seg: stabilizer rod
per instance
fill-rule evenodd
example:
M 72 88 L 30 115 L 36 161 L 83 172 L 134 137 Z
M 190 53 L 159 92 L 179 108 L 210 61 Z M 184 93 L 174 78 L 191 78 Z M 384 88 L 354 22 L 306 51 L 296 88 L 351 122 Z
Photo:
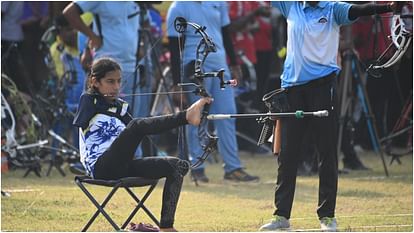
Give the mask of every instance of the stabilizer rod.
M 318 117 L 327 117 L 330 113 L 326 110 L 317 111 L 313 112 L 306 112 L 299 110 L 295 112 L 285 113 L 268 113 L 246 114 L 211 114 L 207 116 L 208 121 L 209 120 L 219 120 L 235 118 L 249 118 L 264 117 L 279 118 L 283 118 L 294 117 L 299 119 L 302 118 L 311 116 Z

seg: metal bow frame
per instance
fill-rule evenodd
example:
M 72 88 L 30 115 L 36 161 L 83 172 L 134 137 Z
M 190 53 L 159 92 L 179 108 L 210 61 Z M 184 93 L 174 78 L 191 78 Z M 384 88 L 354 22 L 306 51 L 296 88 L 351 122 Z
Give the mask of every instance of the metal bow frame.
M 375 62 L 368 67 L 367 71 L 379 69 L 383 69 L 388 68 L 392 66 L 398 62 L 403 56 L 411 44 L 413 35 L 406 27 L 403 18 L 410 17 L 412 18 L 412 14 L 410 15 L 401 15 L 401 13 L 395 13 L 392 18 L 391 27 L 391 33 L 390 37 L 392 41 L 385 51 L 383 52 Z M 396 50 L 389 60 L 380 65 L 380 63 L 384 57 L 390 50 L 394 46 Z
M 192 86 L 196 87 L 193 93 L 201 97 L 211 97 L 203 85 L 205 78 L 218 78 L 220 81 L 220 88 L 224 89 L 226 85 L 236 85 L 236 82 L 232 80 L 228 81 L 224 81 L 224 68 L 217 71 L 205 72 L 203 68 L 204 63 L 208 55 L 212 52 L 216 52 L 217 50 L 216 46 L 212 40 L 206 32 L 206 28 L 192 22 L 187 22 L 183 17 L 177 17 L 174 22 L 174 26 L 176 31 L 182 34 L 187 31 L 187 26 L 190 26 L 195 29 L 195 33 L 201 36 L 201 40 L 200 40 L 196 50 L 196 59 L 194 65 L 194 73 L 193 77 L 194 83 L 180 83 L 179 86 Z M 198 136 L 203 153 L 197 157 L 197 161 L 190 168 L 196 168 L 202 165 L 209 155 L 215 151 L 218 139 L 217 136 L 209 132 L 207 116 L 210 108 L 210 104 L 206 104 L 202 110 L 201 121 L 198 127 Z

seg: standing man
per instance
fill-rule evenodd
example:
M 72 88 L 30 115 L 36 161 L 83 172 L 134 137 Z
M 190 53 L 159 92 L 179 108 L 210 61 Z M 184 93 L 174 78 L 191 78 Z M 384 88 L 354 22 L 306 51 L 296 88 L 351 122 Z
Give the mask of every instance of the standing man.
M 191 1 L 181 2 L 173 2 L 168 11 L 167 18 L 167 30 L 171 55 L 171 65 L 174 84 L 180 83 L 180 46 L 178 40 L 183 41 L 180 34 L 174 30 L 174 20 L 178 17 L 182 17 L 186 20 L 206 27 L 206 33 L 211 37 L 217 48 L 217 52 L 209 54 L 204 64 L 204 72 L 215 71 L 225 68 L 225 80 L 231 80 L 231 75 L 238 80 L 240 73 L 240 68 L 237 64 L 237 62 L 228 28 L 230 23 L 227 4 L 226 2 L 201 1 L 195 2 Z M 225 180 L 239 181 L 245 182 L 252 181 L 257 181 L 260 177 L 248 175 L 244 170 L 238 155 L 238 147 L 236 139 L 235 121 L 233 119 L 213 122 L 219 138 L 218 145 L 218 149 L 223 159 L 225 172 L 224 177 Z M 235 98 L 233 90 L 229 87 L 224 90 L 220 90 L 219 81 L 211 78 L 204 80 L 204 85 L 212 97 L 217 100 L 211 106 L 210 113 L 225 113 L 229 114 L 236 113 Z M 183 61 L 184 67 L 188 66 L 196 57 L 196 47 L 200 40 L 199 35 L 196 35 L 193 28 L 188 27 L 184 35 L 185 39 L 183 49 Z M 197 127 L 187 127 L 187 137 L 191 161 L 194 162 L 202 153 L 202 149 L 197 134 Z M 204 166 L 200 166 L 202 167 L 192 171 L 193 177 L 199 181 L 204 182 L 209 182 L 204 170 Z M 191 103 L 195 102 L 199 98 L 193 94 L 189 96 Z M 226 53 L 230 59 L 230 70 L 227 65 L 226 58 Z
M 285 88 L 289 106 L 289 111 L 300 109 L 306 111 L 329 110 L 329 117 L 323 118 L 313 118 L 304 120 L 290 119 L 282 119 L 282 131 L 281 152 L 278 158 L 278 169 L 277 184 L 275 194 L 275 204 L 274 219 L 260 228 L 261 231 L 266 231 L 290 228 L 289 220 L 295 191 L 297 166 L 300 161 L 300 143 L 306 130 L 313 132 L 313 138 L 319 153 L 319 196 L 317 212 L 322 231 L 336 231 L 337 227 L 335 216 L 338 174 L 338 164 L 336 151 L 337 133 L 336 75 L 341 71 L 337 63 L 337 55 L 339 44 L 339 31 L 341 25 L 350 24 L 360 16 L 390 12 L 396 8 L 396 4 L 372 4 L 354 5 L 342 2 L 312 1 L 314 2 L 291 2 L 273 2 L 274 6 L 278 8 L 287 19 L 288 26 L 287 56 L 284 66 L 284 70 L 281 76 L 281 86 Z

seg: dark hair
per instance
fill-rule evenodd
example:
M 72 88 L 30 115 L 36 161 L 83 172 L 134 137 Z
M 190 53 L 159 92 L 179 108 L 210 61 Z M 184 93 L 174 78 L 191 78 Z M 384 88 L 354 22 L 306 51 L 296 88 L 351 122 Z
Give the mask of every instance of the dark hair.
M 92 78 L 95 77 L 97 81 L 98 81 L 104 77 L 109 72 L 118 70 L 121 71 L 121 67 L 120 66 L 114 59 L 107 57 L 103 57 L 93 61 L 88 77 L 88 91 L 95 91 L 92 85 Z

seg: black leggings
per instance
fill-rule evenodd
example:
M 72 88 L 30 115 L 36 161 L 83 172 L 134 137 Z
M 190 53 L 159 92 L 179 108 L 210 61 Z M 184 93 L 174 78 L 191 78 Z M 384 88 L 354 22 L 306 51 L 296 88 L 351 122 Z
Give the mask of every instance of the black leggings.
M 175 213 L 179 198 L 184 177 L 187 173 L 189 169 L 189 162 L 173 157 L 148 157 L 134 160 L 134 154 L 137 147 L 145 135 L 156 134 L 186 124 L 185 112 L 173 115 L 132 120 L 125 129 L 118 137 L 101 157 L 96 161 L 95 168 L 94 177 L 98 179 L 104 179 L 108 180 L 126 177 L 141 177 L 155 179 L 166 178 L 163 193 L 160 228 L 168 228 L 173 226 Z

